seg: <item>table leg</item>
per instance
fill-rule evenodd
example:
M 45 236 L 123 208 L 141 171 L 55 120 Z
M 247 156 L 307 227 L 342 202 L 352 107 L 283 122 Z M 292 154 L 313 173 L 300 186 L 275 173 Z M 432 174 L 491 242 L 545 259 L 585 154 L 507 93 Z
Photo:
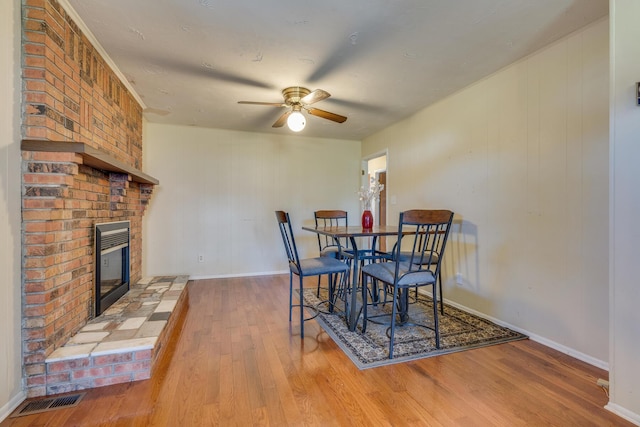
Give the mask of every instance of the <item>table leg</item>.
M 352 249 L 354 254 L 353 265 L 353 279 L 351 285 L 351 298 L 350 307 L 347 314 L 348 318 L 347 319 L 348 326 L 350 331 L 355 331 L 360 313 L 357 302 L 359 281 L 359 275 L 360 263 L 362 262 L 363 254 L 367 254 L 367 249 L 358 250 L 356 238 L 352 236 L 350 238 Z M 377 236 L 373 236 L 370 249 L 371 253 L 370 259 L 374 258 L 376 244 L 377 242 Z M 374 297 L 377 302 L 377 292 Z
M 399 317 L 400 317 L 400 324 L 406 323 L 409 319 L 409 301 L 408 297 L 409 295 L 409 291 L 408 287 L 403 289 L 399 289 L 398 301 L 397 301 Z
M 350 238 L 354 256 L 353 263 L 353 278 L 351 282 L 351 306 L 347 314 L 348 316 L 347 320 L 349 329 L 351 331 L 355 331 L 359 312 L 357 306 L 357 292 L 359 280 L 359 273 L 360 257 L 359 252 L 357 246 L 355 236 Z

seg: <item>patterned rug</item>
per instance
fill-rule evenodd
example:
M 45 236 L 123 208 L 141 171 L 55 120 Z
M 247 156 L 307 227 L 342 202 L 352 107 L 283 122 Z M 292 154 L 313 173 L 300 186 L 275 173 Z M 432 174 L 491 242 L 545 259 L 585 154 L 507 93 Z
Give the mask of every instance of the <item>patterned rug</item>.
M 395 332 L 394 359 L 388 359 L 389 339 L 386 334 L 388 326 L 368 322 L 366 334 L 362 334 L 362 318 L 360 318 L 355 331 L 351 332 L 347 327 L 344 314 L 338 308 L 331 314 L 320 312 L 316 319 L 321 326 L 347 355 L 359 369 L 364 369 L 440 355 L 528 338 L 527 336 L 496 324 L 445 303 L 444 315 L 439 313 L 440 349 L 435 349 L 435 335 L 433 331 L 419 327 L 397 327 Z M 433 314 L 432 301 L 429 296 L 420 295 L 419 300 L 410 304 L 410 318 L 412 322 L 431 325 Z M 316 297 L 316 289 L 304 289 L 304 303 L 313 306 L 319 305 L 320 310 L 326 310 L 326 304 L 321 302 L 324 296 Z M 391 313 L 391 304 L 380 304 L 376 307 L 370 306 L 368 315 L 387 313 Z

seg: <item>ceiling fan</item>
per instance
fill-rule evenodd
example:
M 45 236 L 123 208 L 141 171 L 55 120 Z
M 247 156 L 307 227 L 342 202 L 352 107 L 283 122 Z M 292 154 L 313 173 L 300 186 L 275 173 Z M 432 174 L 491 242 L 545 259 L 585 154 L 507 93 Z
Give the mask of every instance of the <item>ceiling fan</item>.
M 277 128 L 282 127 L 286 123 L 290 129 L 297 132 L 302 130 L 305 126 L 306 122 L 305 118 L 301 111 L 304 110 L 312 115 L 340 123 L 346 121 L 347 117 L 308 106 L 332 96 L 329 93 L 321 89 L 317 89 L 312 91 L 306 88 L 294 86 L 283 89 L 282 93 L 284 101 L 279 103 L 244 101 L 238 101 L 239 104 L 266 105 L 266 106 L 285 107 L 290 109 L 282 114 L 271 127 Z

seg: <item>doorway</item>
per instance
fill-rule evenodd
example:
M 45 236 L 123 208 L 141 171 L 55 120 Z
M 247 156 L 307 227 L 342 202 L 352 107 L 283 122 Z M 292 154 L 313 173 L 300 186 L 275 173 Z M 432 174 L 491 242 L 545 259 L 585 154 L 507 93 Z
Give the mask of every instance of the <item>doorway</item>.
M 378 153 L 363 159 L 362 164 L 362 177 L 363 179 L 362 186 L 368 188 L 375 184 L 376 180 L 380 184 L 385 186 L 380 192 L 379 198 L 373 203 L 372 210 L 374 218 L 374 224 L 379 225 L 387 225 L 387 152 L 386 151 Z M 386 252 L 386 238 L 383 237 L 379 239 L 379 249 Z
M 372 212 L 374 216 L 374 223 L 377 225 L 386 225 L 387 215 L 387 152 L 382 152 L 363 159 L 362 164 L 362 181 L 361 185 L 366 188 L 370 188 L 376 181 L 385 186 L 380 193 L 379 199 L 375 201 L 372 207 Z

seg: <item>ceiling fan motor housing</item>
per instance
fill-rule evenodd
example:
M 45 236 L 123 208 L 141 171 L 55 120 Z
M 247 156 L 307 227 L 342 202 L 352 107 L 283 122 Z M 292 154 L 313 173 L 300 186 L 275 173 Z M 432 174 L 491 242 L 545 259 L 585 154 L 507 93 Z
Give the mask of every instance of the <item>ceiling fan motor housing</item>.
M 311 92 L 308 88 L 300 87 L 294 86 L 296 87 L 289 87 L 282 90 L 282 93 L 284 98 L 285 104 L 290 105 L 295 105 L 300 103 L 300 100 Z
M 298 121 L 305 120 L 301 112 L 305 110 L 308 114 L 319 117 L 339 123 L 346 121 L 347 117 L 309 106 L 330 97 L 329 93 L 321 89 L 317 89 L 313 91 L 303 87 L 293 86 L 282 90 L 284 102 L 280 103 L 268 102 L 246 101 L 238 101 L 238 103 L 279 107 L 289 107 L 289 110 L 283 113 L 272 126 L 275 128 L 282 127 L 288 120 L 290 116 L 299 116 Z

